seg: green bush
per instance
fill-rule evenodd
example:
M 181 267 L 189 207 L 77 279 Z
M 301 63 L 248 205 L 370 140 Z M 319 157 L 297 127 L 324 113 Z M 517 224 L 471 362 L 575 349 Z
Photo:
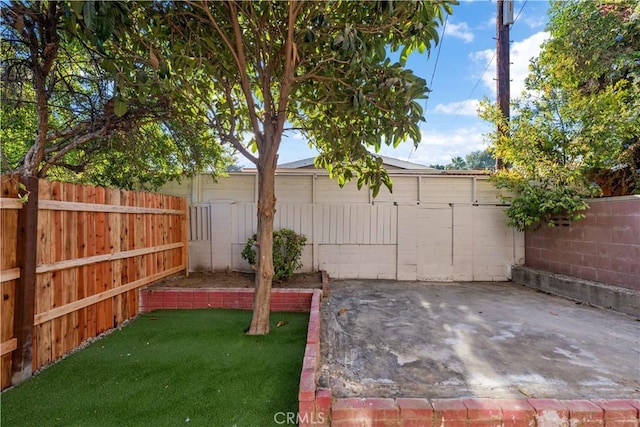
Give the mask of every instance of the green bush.
M 296 270 L 302 267 L 302 252 L 307 239 L 304 235 L 298 235 L 295 231 L 288 229 L 281 229 L 273 232 L 273 253 L 274 275 L 273 280 L 278 281 L 282 281 L 287 279 L 293 275 Z M 256 250 L 255 245 L 257 236 L 254 234 L 247 242 L 241 254 L 242 258 L 246 260 L 252 266 L 256 266 Z
M 504 189 L 508 190 L 507 194 L 501 194 L 501 201 L 510 205 L 504 210 L 508 218 L 507 224 L 521 231 L 530 230 L 536 230 L 543 226 L 555 226 L 557 217 L 566 217 L 573 222 L 584 218 L 584 211 L 589 208 L 586 199 L 599 196 L 599 188 L 585 181 L 579 176 L 567 175 L 567 171 L 559 167 L 550 175 L 554 178 L 541 177 L 536 181 L 525 178 L 517 170 L 500 170 L 491 178 L 498 189 Z

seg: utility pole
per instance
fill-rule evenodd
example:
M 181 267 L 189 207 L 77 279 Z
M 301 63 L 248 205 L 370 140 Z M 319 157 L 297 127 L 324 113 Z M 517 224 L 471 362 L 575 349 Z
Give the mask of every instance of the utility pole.
M 497 77 L 496 82 L 498 107 L 502 115 L 505 119 L 505 126 L 498 126 L 498 136 L 507 135 L 509 131 L 510 105 L 510 50 L 509 27 L 513 22 L 513 0 L 497 0 L 496 38 Z M 499 170 L 504 168 L 503 160 L 500 158 L 496 158 L 495 170 Z

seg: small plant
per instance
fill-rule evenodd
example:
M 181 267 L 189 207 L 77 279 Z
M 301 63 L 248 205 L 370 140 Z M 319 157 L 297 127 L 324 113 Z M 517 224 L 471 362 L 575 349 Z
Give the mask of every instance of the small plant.
M 273 232 L 273 253 L 274 275 L 273 280 L 278 281 L 282 281 L 291 277 L 297 269 L 301 268 L 303 264 L 301 260 L 303 249 L 307 239 L 304 235 L 298 235 L 295 231 L 288 229 L 281 229 Z M 255 245 L 257 236 L 254 234 L 247 242 L 241 254 L 242 258 L 246 260 L 251 265 L 255 267 L 256 263 L 256 249 Z
M 27 190 L 26 186 L 22 183 L 18 183 L 18 189 L 19 187 L 18 195 L 18 199 L 19 197 L 21 203 L 25 204 L 28 202 L 30 191 L 27 191 Z

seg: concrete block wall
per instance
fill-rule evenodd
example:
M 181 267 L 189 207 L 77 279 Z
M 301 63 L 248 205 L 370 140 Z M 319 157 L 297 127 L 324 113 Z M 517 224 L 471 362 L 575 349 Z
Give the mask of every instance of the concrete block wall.
M 585 219 L 571 223 L 571 226 L 544 227 L 534 232 L 528 231 L 525 235 L 526 265 L 530 267 L 589 280 L 636 290 L 640 290 L 640 196 L 627 196 L 591 200 Z
M 333 279 L 352 278 L 384 279 L 393 280 L 396 278 L 396 245 L 365 245 L 353 244 L 329 245 L 321 244 L 319 248 L 320 269 L 326 271 Z
M 446 281 L 474 280 L 481 281 L 502 281 L 510 279 L 511 265 L 523 263 L 524 237 L 506 226 L 503 206 L 497 205 L 497 192 L 486 176 L 394 175 L 394 193 L 383 190 L 376 200 L 368 190 L 359 191 L 353 182 L 341 189 L 326 174 L 312 172 L 278 175 L 278 202 L 273 228 L 290 228 L 308 237 L 301 272 L 325 270 L 334 278 Z M 190 221 L 196 237 L 190 240 L 189 255 L 191 271 L 253 271 L 240 255 L 248 239 L 256 230 L 256 183 L 254 174 L 234 174 L 214 182 L 208 177 L 197 177 L 188 182 L 192 209 Z M 183 187 L 167 186 L 166 192 L 185 192 L 186 181 Z

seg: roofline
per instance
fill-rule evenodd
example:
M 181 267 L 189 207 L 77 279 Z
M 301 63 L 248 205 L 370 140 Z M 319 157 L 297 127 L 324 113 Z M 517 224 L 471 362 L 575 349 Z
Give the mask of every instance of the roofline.
M 391 169 L 386 172 L 391 176 L 419 176 L 442 177 L 490 177 L 491 171 L 486 170 L 450 170 L 428 169 L 416 169 L 412 170 L 400 169 Z M 329 176 L 328 170 L 323 169 L 286 169 L 276 168 L 275 175 L 304 176 Z M 254 175 L 258 172 L 256 168 L 244 168 L 239 172 L 228 172 L 229 175 Z
M 437 170 L 431 167 L 382 155 L 372 153 L 373 156 L 382 158 L 384 164 L 406 170 Z M 289 162 L 278 165 L 278 168 L 287 169 L 293 169 L 313 166 L 315 158 L 311 156 L 311 158 L 302 159 L 297 161 Z

